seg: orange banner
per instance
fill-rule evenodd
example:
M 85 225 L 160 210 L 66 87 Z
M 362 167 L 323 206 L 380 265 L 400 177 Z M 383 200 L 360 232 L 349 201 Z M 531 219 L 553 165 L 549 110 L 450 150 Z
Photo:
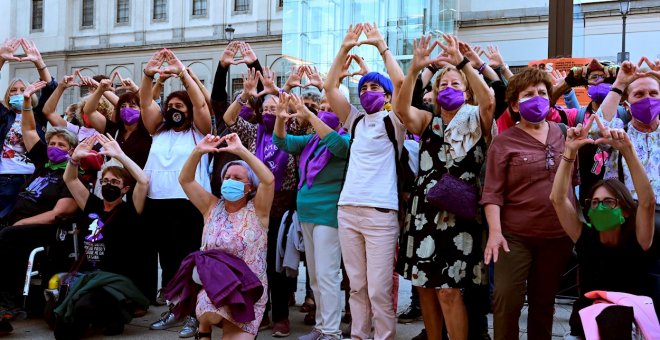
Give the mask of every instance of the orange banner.
M 528 63 L 528 66 L 542 69 L 551 74 L 555 69 L 556 70 L 567 72 L 573 67 L 578 66 L 583 66 L 589 63 L 594 58 L 552 58 L 550 59 L 544 59 L 532 61 Z M 585 87 L 576 87 L 574 90 L 581 106 L 587 106 L 591 100 Z M 558 101 L 556 105 L 565 106 L 563 96 Z

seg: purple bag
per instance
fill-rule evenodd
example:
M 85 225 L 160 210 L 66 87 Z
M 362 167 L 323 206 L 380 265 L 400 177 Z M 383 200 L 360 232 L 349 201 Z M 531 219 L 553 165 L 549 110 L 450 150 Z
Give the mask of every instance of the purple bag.
M 477 206 L 478 202 L 478 195 L 476 187 L 446 172 L 437 183 L 433 187 L 428 190 L 426 197 L 427 201 L 439 209 L 452 213 L 460 218 L 475 220 L 478 212 Z

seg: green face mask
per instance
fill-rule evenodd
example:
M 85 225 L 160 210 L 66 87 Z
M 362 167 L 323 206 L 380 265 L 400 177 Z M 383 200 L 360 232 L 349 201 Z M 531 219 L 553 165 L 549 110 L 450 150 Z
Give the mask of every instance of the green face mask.
M 590 208 L 588 214 L 588 215 L 592 223 L 587 225 L 594 228 L 600 232 L 613 230 L 621 226 L 625 221 L 620 207 L 612 208 L 606 207 L 603 203 L 599 203 L 598 208 Z

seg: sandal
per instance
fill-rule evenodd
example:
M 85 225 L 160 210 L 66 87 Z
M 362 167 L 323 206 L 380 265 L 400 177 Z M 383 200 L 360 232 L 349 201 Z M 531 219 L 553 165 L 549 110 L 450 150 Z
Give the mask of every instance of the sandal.
M 200 332 L 198 331 L 195 335 L 195 339 L 198 340 L 204 338 L 212 339 L 212 333 L 211 331 L 207 332 Z

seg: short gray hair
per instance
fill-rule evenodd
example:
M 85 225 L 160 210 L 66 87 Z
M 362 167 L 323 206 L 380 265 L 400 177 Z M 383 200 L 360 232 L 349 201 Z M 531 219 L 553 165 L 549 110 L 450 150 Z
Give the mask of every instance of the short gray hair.
M 248 195 L 248 199 L 252 199 L 255 195 L 260 182 L 257 176 L 251 168 L 245 161 L 241 160 L 237 160 L 226 163 L 223 167 L 221 171 L 221 183 L 224 182 L 224 178 L 227 171 L 229 167 L 236 165 L 244 167 L 248 173 L 248 178 L 252 189 Z
M 320 104 L 321 100 L 321 96 L 320 93 L 314 91 L 308 90 L 302 94 L 302 99 L 310 99 Z
M 59 136 L 63 138 L 67 141 L 71 148 L 71 149 L 75 149 L 78 143 L 78 137 L 74 134 L 65 128 L 61 127 L 52 127 L 47 130 L 45 137 L 48 143 L 53 136 Z

